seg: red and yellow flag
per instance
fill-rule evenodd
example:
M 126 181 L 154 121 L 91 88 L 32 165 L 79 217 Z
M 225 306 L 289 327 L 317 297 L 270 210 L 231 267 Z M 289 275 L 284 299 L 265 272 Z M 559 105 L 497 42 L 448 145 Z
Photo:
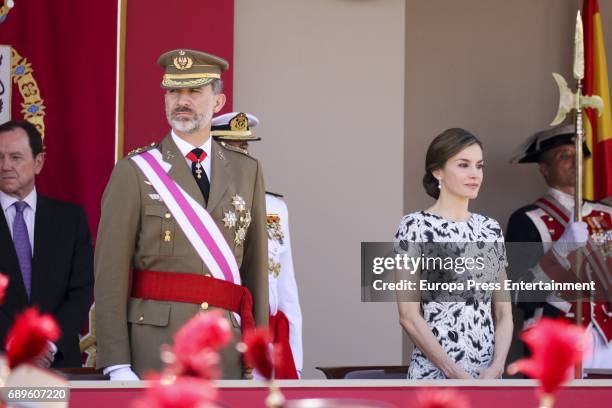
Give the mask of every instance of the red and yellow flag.
M 584 94 L 589 96 L 594 94 L 600 96 L 604 103 L 604 109 L 599 117 L 597 111 L 591 108 L 586 109 L 584 122 L 585 132 L 585 139 L 592 154 L 591 158 L 584 161 L 584 199 L 599 200 L 612 196 L 612 119 L 606 58 L 600 12 L 597 0 L 584 0 L 583 10 L 585 61 Z

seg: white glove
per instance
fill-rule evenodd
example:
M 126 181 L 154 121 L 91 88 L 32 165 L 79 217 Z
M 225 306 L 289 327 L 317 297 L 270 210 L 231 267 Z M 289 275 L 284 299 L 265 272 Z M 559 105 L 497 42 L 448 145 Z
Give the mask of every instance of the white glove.
M 561 237 L 553 244 L 552 248 L 556 254 L 562 258 L 566 259 L 570 253 L 581 247 L 585 246 L 589 238 L 589 234 L 587 224 L 584 222 L 570 222 Z
M 140 381 L 139 377 L 133 372 L 130 365 L 116 365 L 118 366 L 113 366 L 105 368 L 103 372 L 110 376 L 110 381 Z

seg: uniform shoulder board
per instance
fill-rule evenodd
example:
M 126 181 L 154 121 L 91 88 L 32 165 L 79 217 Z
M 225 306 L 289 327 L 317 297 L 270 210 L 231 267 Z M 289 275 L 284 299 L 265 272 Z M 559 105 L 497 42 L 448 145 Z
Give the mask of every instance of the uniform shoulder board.
M 146 151 L 151 150 L 157 147 L 158 147 L 158 143 L 153 142 L 153 143 L 150 144 L 146 146 L 136 148 L 129 152 L 127 155 L 129 157 L 139 154 Z
M 223 141 L 218 141 L 219 144 L 224 148 L 231 151 L 236 152 L 255 160 L 255 158 L 250 155 L 246 150 L 236 147 L 227 143 Z
M 268 191 L 266 191 L 266 194 L 268 194 L 275 197 L 281 198 L 285 197 L 281 194 Z

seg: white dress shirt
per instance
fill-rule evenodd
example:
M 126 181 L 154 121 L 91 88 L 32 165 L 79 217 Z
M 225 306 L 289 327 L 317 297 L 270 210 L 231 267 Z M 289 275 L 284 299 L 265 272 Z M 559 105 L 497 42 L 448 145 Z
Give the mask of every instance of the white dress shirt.
M 23 214 L 33 255 L 34 247 L 34 238 L 35 216 L 37 201 L 37 193 L 35 187 L 22 201 L 26 202 L 29 205 L 24 209 Z M 16 214 L 16 208 L 14 205 L 15 202 L 20 201 L 16 198 L 8 195 L 1 191 L 0 192 L 0 204 L 8 226 L 12 238 L 13 235 L 13 224 Z
M 201 163 L 204 171 L 210 182 L 211 178 L 211 165 L 212 137 L 209 137 L 203 145 L 195 147 L 180 137 L 172 130 L 171 135 L 173 139 L 179 150 L 183 156 L 190 170 L 192 167 L 192 162 L 186 157 L 189 152 L 198 147 L 203 150 L 206 154 L 206 159 Z
M 567 210 L 573 213 L 574 210 L 575 200 L 574 196 L 553 188 L 549 186 L 547 193 L 553 197 L 556 200 Z M 593 207 L 589 201 L 583 201 L 582 206 L 582 216 L 587 216 L 593 211 Z

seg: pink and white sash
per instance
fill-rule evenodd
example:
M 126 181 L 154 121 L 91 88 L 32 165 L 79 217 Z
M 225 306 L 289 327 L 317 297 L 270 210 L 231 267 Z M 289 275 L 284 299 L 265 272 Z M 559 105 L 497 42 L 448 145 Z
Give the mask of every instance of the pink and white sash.
M 219 228 L 207 210 L 205 209 L 183 190 L 167 173 L 172 166 L 162 160 L 161 151 L 153 149 L 131 157 L 132 159 L 142 171 L 165 204 L 200 257 L 215 278 L 241 285 L 241 279 L 238 266 L 233 252 Z

